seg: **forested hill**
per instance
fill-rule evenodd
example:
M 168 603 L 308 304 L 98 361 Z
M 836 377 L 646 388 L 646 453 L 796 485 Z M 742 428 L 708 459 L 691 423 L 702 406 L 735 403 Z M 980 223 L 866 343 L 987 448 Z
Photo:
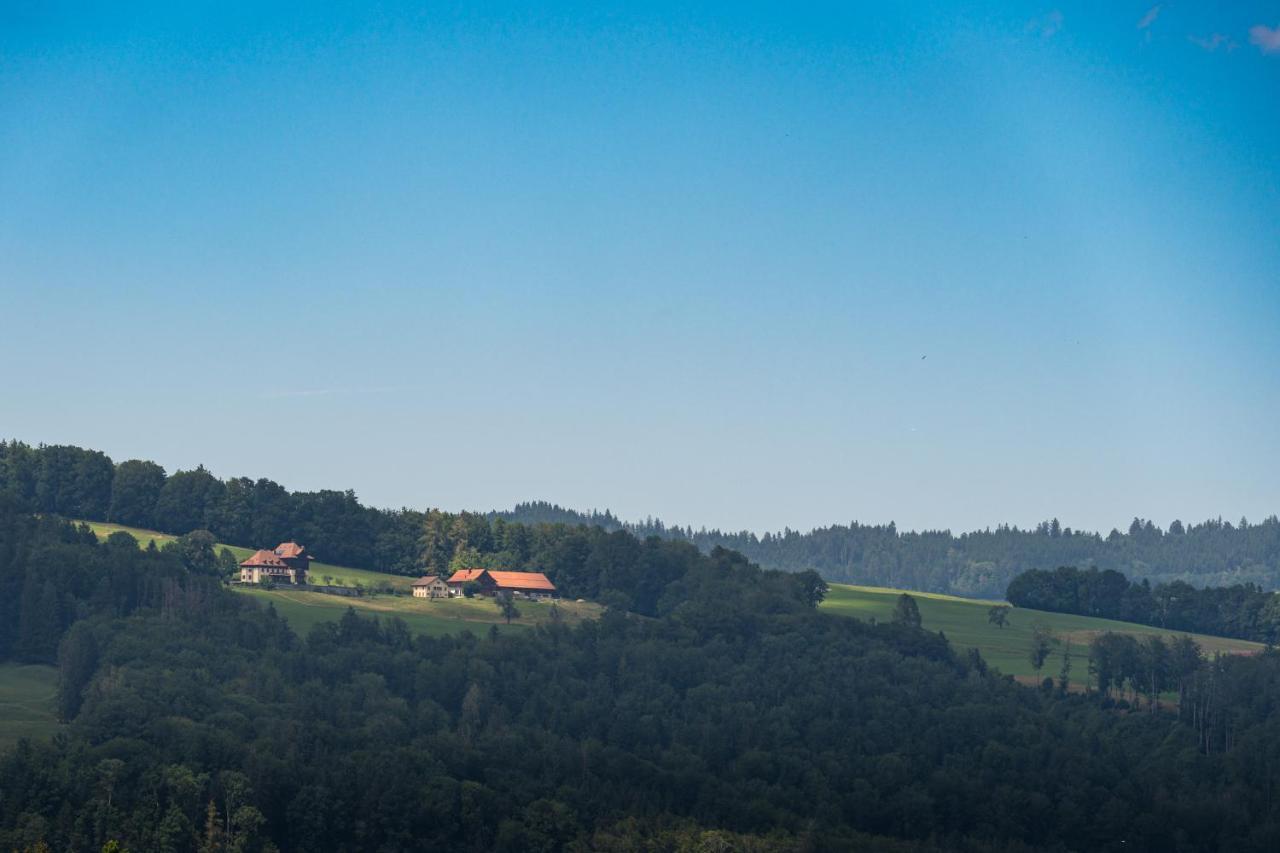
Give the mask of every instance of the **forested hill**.
M 144 550 L 125 532 L 99 543 L 88 527 L 28 512 L 0 494 L 0 661 L 56 662 L 59 737 L 0 750 L 0 851 L 123 850 L 183 853 L 446 850 L 510 853 L 738 850 L 745 853 L 1107 851 L 1149 850 L 1272 851 L 1280 847 L 1280 718 L 1280 655 L 1207 657 L 1189 641 L 1169 660 L 1164 645 L 1111 636 L 1091 695 L 1022 688 L 908 619 L 875 624 L 816 611 L 823 589 L 814 575 L 765 572 L 725 549 L 704 555 L 687 543 L 556 524 L 515 535 L 558 537 L 573 569 L 555 577 L 568 593 L 610 589 L 619 605 L 575 627 L 557 621 L 516 634 L 415 637 L 401 620 L 373 621 L 351 612 L 300 637 L 271 608 L 223 588 L 214 572 L 178 547 Z M 1175 688 L 1181 697 L 1176 714 L 1151 700 Z M 1141 713 L 1124 713 L 1147 690 Z
M 791 530 L 761 535 L 746 531 L 735 533 L 666 525 L 658 520 L 624 524 L 609 512 L 580 513 L 545 503 L 528 503 L 494 515 L 517 523 L 547 520 L 627 529 L 637 535 L 689 540 L 705 552 L 718 546 L 738 551 L 763 567 L 791 571 L 814 568 L 828 580 L 988 597 L 1002 596 L 1012 578 L 1030 569 L 1075 566 L 1118 571 L 1136 580 L 1189 583 L 1198 586 L 1227 586 L 1249 583 L 1268 589 L 1280 588 L 1280 520 L 1274 515 L 1257 524 L 1213 520 L 1187 525 L 1175 520 L 1165 530 L 1152 522 L 1135 518 L 1126 533 L 1113 529 L 1107 536 L 1062 527 L 1056 519 L 1026 530 L 1009 525 L 956 535 L 948 531 L 901 532 L 892 522 L 885 525 L 848 524 L 819 528 L 806 533 Z
M 803 533 L 789 530 L 761 535 L 665 526 L 658 519 L 626 524 L 608 511 L 583 513 L 542 502 L 522 504 L 507 512 L 475 513 L 379 509 L 362 505 L 352 491 L 293 492 L 266 478 L 234 477 L 223 480 L 202 467 L 169 473 L 153 462 L 135 459 L 116 463 L 101 452 L 69 446 L 31 446 L 16 442 L 0 442 L 0 490 L 30 511 L 158 530 L 177 535 L 207 528 L 221 541 L 251 547 L 270 547 L 287 538 L 302 541 L 326 562 L 405 575 L 448 568 L 454 560 L 497 566 L 506 561 L 526 562 L 536 553 L 536 543 L 504 530 L 509 523 L 583 525 L 690 542 L 706 553 L 719 546 L 739 552 L 763 567 L 791 571 L 814 568 L 829 580 L 986 597 L 1001 597 L 1011 579 L 1024 571 L 1069 565 L 1119 571 L 1135 580 L 1182 581 L 1205 587 L 1253 583 L 1265 589 L 1280 588 L 1280 521 L 1273 516 L 1258 524 L 1211 521 L 1189 525 L 1174 521 L 1167 530 L 1136 519 L 1126 534 L 1116 530 L 1105 536 L 1062 528 L 1053 520 L 1028 531 L 1008 526 L 957 535 L 947 531 L 901 532 L 893 525 L 836 525 Z

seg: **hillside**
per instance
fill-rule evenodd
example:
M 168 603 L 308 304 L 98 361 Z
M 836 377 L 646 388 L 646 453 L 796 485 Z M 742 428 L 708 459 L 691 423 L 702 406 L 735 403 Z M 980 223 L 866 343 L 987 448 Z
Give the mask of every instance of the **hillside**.
M 1047 627 L 1058 639 L 1053 653 L 1040 675 L 1057 677 L 1069 642 L 1073 659 L 1071 684 L 1083 687 L 1087 677 L 1088 644 L 1098 634 L 1109 631 L 1137 636 L 1153 635 L 1174 636 L 1174 632 L 1135 623 L 1020 608 L 1011 609 L 1008 624 L 1002 629 L 987 622 L 989 607 L 1005 602 L 909 590 L 919 606 L 925 630 L 942 631 L 957 649 L 977 648 L 989 665 L 1025 681 L 1033 681 L 1036 674 L 1028 658 L 1032 629 L 1037 624 Z M 294 590 L 271 591 L 239 587 L 236 591 L 269 602 L 302 634 L 317 622 L 337 620 L 350 607 L 377 615 L 394 615 L 404 619 L 414 632 L 432 636 L 468 629 L 480 630 L 502 621 L 490 602 L 455 600 L 430 602 L 387 595 L 351 599 Z M 888 620 L 901 590 L 895 588 L 832 584 L 823 611 L 865 619 Z M 411 578 L 316 562 L 311 573 L 316 580 L 327 576 L 345 585 L 360 584 L 370 589 L 408 590 Z M 1252 654 L 1264 649 L 1262 644 L 1201 634 L 1190 634 L 1206 653 Z M 122 529 L 144 543 L 154 540 L 159 544 L 176 538 L 159 532 L 86 521 L 100 539 Z M 560 617 L 573 622 L 599 614 L 599 606 L 587 603 L 559 602 Z M 535 625 L 550 618 L 548 605 L 522 601 L 522 619 L 510 627 Z M 218 545 L 230 548 L 241 560 L 252 552 L 245 547 Z
M 1175 636 L 1172 632 L 1133 623 L 1020 608 L 1010 609 L 1006 626 L 1001 628 L 989 623 L 988 614 L 991 607 L 1004 602 L 926 593 L 910 592 L 921 612 L 923 629 L 943 632 L 952 644 L 960 649 L 977 648 L 989 665 L 1023 681 L 1033 681 L 1036 674 L 1028 658 L 1033 626 L 1042 625 L 1054 633 L 1058 643 L 1040 675 L 1057 677 L 1069 641 L 1073 662 L 1070 680 L 1073 686 L 1084 686 L 1087 676 L 1088 645 L 1093 638 L 1107 631 L 1138 636 L 1154 635 Z M 834 584 L 821 607 L 822 611 L 864 619 L 889 620 L 902 590 Z M 1206 653 L 1254 654 L 1263 650 L 1262 644 L 1199 634 L 1190 634 Z
M 501 630 L 525 628 L 557 618 L 571 624 L 597 616 L 602 608 L 591 602 L 559 601 L 554 608 L 548 603 L 519 601 L 520 618 L 507 626 L 490 599 L 422 600 L 408 596 L 414 578 L 334 565 L 317 561 L 312 563 L 310 573 L 314 581 L 352 587 L 359 585 L 376 593 L 368 596 L 348 597 L 284 588 L 269 591 L 251 586 L 233 586 L 233 590 L 264 603 L 271 603 L 299 634 L 305 635 L 315 623 L 339 620 L 349 607 L 371 615 L 394 616 L 402 619 L 415 634 L 434 636 L 466 630 L 487 631 L 493 625 Z M 128 532 L 144 547 L 153 540 L 158 546 L 178 538 L 155 531 L 97 522 L 84 522 L 102 540 L 116 532 Z M 217 549 L 228 548 L 241 561 L 253 553 L 251 548 L 218 543 Z
M 411 577 L 342 566 L 314 560 L 309 572 L 316 581 L 321 582 L 326 578 L 335 585 L 373 587 L 384 584 L 400 591 L 408 592 L 414 579 Z M 124 532 L 133 536 L 144 549 L 152 541 L 159 547 L 165 543 L 177 540 L 177 536 L 157 531 L 111 523 L 82 520 L 73 520 L 89 526 L 100 540 L 115 532 Z M 216 550 L 225 548 L 231 551 L 239 562 L 251 556 L 255 549 L 218 542 Z
M 205 560 L 183 548 L 139 549 L 131 542 L 103 542 L 87 528 L 0 502 L 0 588 L 17 592 L 0 597 L 0 661 L 58 663 L 60 738 L 36 737 L 28 747 L 0 751 L 0 849 L 99 850 L 114 840 L 127 849 L 294 851 L 325 849 L 623 850 L 979 850 L 1276 849 L 1280 814 L 1264 793 L 1275 779 L 1264 750 L 1273 739 L 1280 655 L 1179 655 L 1174 669 L 1136 665 L 1112 671 L 1111 691 L 1088 696 L 1024 689 L 950 648 L 939 632 L 839 615 L 885 613 L 896 591 L 836 589 L 825 612 L 817 612 L 817 575 L 765 572 L 731 551 L 703 555 L 688 544 L 564 527 L 539 531 L 548 552 L 569 551 L 556 576 L 567 594 L 610 601 L 610 613 L 574 627 L 414 634 L 347 609 L 300 636 L 266 607 L 246 606 L 246 596 L 316 608 L 286 593 L 226 590 Z M 981 631 L 985 602 L 921 596 L 926 628 Z M 49 724 L 39 704 L 52 694 L 36 680 L 18 691 L 28 725 Z M 383 595 L 361 603 L 397 608 L 414 602 Z M 1178 696 L 1155 714 L 1152 697 Z

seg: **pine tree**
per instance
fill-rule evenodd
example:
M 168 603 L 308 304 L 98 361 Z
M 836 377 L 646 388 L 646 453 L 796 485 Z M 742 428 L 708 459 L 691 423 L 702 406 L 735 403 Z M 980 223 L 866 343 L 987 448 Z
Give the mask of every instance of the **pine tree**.
M 225 848 L 223 831 L 217 807 L 213 799 L 210 799 L 206 812 L 206 820 L 204 833 L 199 848 L 199 853 L 221 853 Z

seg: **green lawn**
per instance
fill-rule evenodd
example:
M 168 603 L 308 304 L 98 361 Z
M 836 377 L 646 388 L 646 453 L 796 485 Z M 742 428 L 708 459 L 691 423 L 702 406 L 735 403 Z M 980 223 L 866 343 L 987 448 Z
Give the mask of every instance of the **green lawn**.
M 79 524 L 87 524 L 100 540 L 104 540 L 114 532 L 126 532 L 139 541 L 139 546 L 145 549 L 153 540 L 158 547 L 179 537 L 154 531 L 103 522 L 75 521 Z
M 317 623 L 339 620 L 348 607 L 354 607 L 361 615 L 394 616 L 402 618 L 414 633 L 435 636 L 469 630 L 477 634 L 487 632 L 494 624 L 501 630 L 518 630 L 550 620 L 553 608 L 547 603 L 524 601 L 516 602 L 522 616 L 506 626 L 493 600 L 487 598 L 434 600 L 395 596 L 350 598 L 285 588 L 270 590 L 249 586 L 235 586 L 237 592 L 254 598 L 264 605 L 269 601 L 297 633 L 304 636 Z M 560 616 L 570 625 L 598 615 L 602 608 L 596 604 L 562 601 L 556 605 Z
M 0 750 L 4 750 L 22 738 L 43 738 L 54 734 L 60 726 L 56 718 L 55 703 L 57 671 L 53 666 L 0 664 Z
M 992 606 L 1001 602 L 961 598 L 953 596 L 911 592 L 919 607 L 924 629 L 941 632 L 958 648 L 977 648 L 990 665 L 1021 680 L 1034 680 L 1035 673 L 1028 659 L 1033 625 L 1044 624 L 1060 638 L 1042 674 L 1057 677 L 1066 645 L 1070 641 L 1073 660 L 1071 683 L 1083 686 L 1087 675 L 1088 646 L 1093 637 L 1105 631 L 1138 635 L 1158 634 L 1168 636 L 1174 634 L 1157 628 L 1118 621 L 1016 608 L 1009 610 L 1007 627 L 999 628 L 989 623 L 987 613 Z M 901 590 L 832 584 L 822 609 L 837 614 L 884 621 L 890 619 Z M 1263 650 L 1259 643 L 1194 634 L 1194 638 L 1206 652 L 1253 653 Z

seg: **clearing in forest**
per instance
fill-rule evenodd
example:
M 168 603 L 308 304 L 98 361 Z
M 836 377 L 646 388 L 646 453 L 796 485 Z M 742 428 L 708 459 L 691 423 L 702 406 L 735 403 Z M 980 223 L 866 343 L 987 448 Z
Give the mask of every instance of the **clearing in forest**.
M 1071 680 L 1072 685 L 1085 686 L 1088 670 L 1088 647 L 1093 638 L 1106 631 L 1140 636 L 1153 634 L 1171 637 L 1182 633 L 1128 622 L 1010 607 L 1004 628 L 988 622 L 988 614 L 993 606 L 1006 605 L 1003 601 L 984 600 L 887 588 L 832 584 L 822 610 L 836 614 L 880 621 L 890 620 L 898 598 L 905 591 L 916 600 L 925 630 L 942 632 L 957 649 L 977 648 L 989 665 L 1022 681 L 1034 681 L 1036 674 L 1029 659 L 1033 626 L 1042 625 L 1055 634 L 1056 643 L 1039 676 L 1057 678 L 1069 643 L 1072 657 Z M 1265 648 L 1261 643 L 1197 634 L 1190 634 L 1207 654 L 1222 653 L 1253 654 Z

